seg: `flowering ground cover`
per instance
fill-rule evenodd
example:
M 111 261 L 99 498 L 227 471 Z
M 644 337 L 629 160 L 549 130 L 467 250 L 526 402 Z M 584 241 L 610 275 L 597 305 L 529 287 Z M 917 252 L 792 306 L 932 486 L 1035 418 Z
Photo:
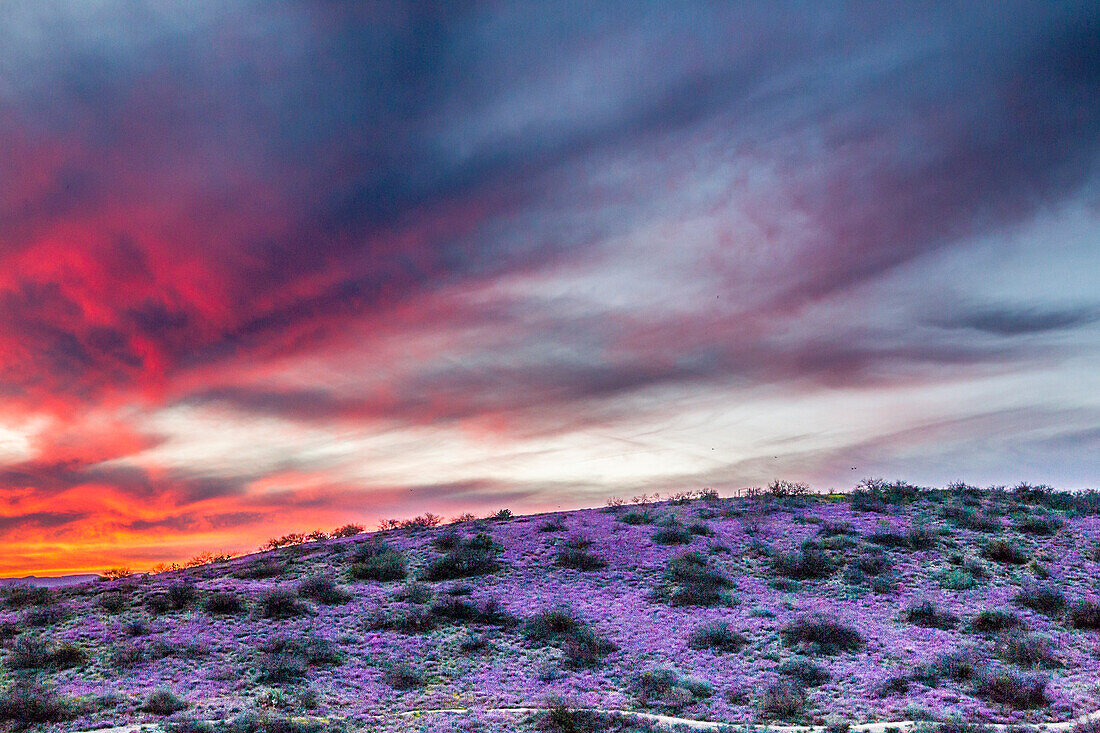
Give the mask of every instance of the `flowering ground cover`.
M 247 720 L 254 730 L 271 716 L 306 716 L 329 728 L 389 731 L 567 730 L 551 716 L 500 716 L 487 711 L 500 707 L 537 707 L 559 699 L 574 707 L 655 712 L 723 722 L 858 722 L 910 719 L 1036 723 L 1066 719 L 1100 707 L 1100 502 L 1095 494 L 1065 495 L 1031 487 L 983 492 L 960 484 L 943 491 L 873 483 L 848 496 L 768 495 L 723 499 L 718 496 L 532 516 L 473 519 L 437 527 L 410 527 L 307 543 L 182 570 L 50 590 L 8 589 L 0 595 L 4 677 L 0 713 L 11 725 L 41 721 L 61 731 L 160 719 L 179 730 L 199 729 L 193 720 Z M 469 707 L 473 713 L 401 717 L 400 712 Z

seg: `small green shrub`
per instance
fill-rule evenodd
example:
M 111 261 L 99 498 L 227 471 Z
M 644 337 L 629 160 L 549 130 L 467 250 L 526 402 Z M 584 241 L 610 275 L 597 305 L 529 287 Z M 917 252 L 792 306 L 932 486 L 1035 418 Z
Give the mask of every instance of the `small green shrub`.
M 370 541 L 362 544 L 355 552 L 354 561 L 349 568 L 349 574 L 353 579 L 386 582 L 404 580 L 407 575 L 406 561 L 402 553 L 386 543 L 378 541 Z
M 702 624 L 691 633 L 688 642 L 690 648 L 700 650 L 708 649 L 713 651 L 726 652 L 738 652 L 748 644 L 748 639 L 741 633 L 731 630 L 728 623 L 724 621 L 715 621 Z
M 799 580 L 809 580 L 827 577 L 835 571 L 835 564 L 829 554 L 824 551 L 819 544 L 810 540 L 805 540 L 798 551 L 777 553 L 772 558 L 772 569 L 778 576 Z
M 804 687 L 815 687 L 825 683 L 831 678 L 830 671 L 806 658 L 795 658 L 783 662 L 778 668 L 779 674 L 791 678 Z
M 806 701 L 806 695 L 803 687 L 791 680 L 782 680 L 770 684 L 765 688 L 760 705 L 762 718 L 770 720 L 790 720 L 798 717 L 802 714 Z
M 1034 674 L 1027 674 L 1012 672 L 982 674 L 974 688 L 974 695 L 1016 709 L 1032 709 L 1046 706 L 1050 703 L 1046 693 L 1047 678 Z
M 240 597 L 233 593 L 222 591 L 216 591 L 207 596 L 203 603 L 203 608 L 207 613 L 217 615 L 227 615 L 240 613 L 244 611 L 245 607 L 243 602 Z
M 822 614 L 808 614 L 800 617 L 788 623 L 781 628 L 780 635 L 784 643 L 791 647 L 802 649 L 811 654 L 831 655 L 843 652 L 858 651 L 865 643 L 859 632 Z
M 352 596 L 349 592 L 338 586 L 332 578 L 327 576 L 318 574 L 308 577 L 298 585 L 298 594 L 303 597 L 309 598 L 323 604 L 330 605 L 337 605 L 345 603 L 351 600 Z
M 710 606 L 729 600 L 725 590 L 733 584 L 724 574 L 710 566 L 706 557 L 697 551 L 692 551 L 674 557 L 670 560 L 663 577 L 663 581 L 656 591 L 657 597 L 675 606 Z
M 708 698 L 713 694 L 713 690 L 705 683 L 681 676 L 668 669 L 655 669 L 643 672 L 634 679 L 630 686 L 630 690 L 639 700 L 644 705 L 671 712 L 676 712 L 700 700 Z
M 1004 564 L 1016 564 L 1018 565 L 1027 563 L 1029 559 L 1028 555 L 1007 539 L 997 538 L 989 541 L 983 546 L 982 552 L 982 556 L 992 561 Z
M 907 607 L 903 613 L 903 619 L 915 625 L 927 628 L 948 629 L 954 628 L 958 622 L 958 617 L 949 612 L 941 610 L 931 601 L 927 599 L 915 602 Z
M 170 689 L 160 689 L 149 694 L 142 705 L 140 710 L 162 716 L 167 716 L 185 709 L 191 705 L 187 701 L 177 696 Z
M 1075 628 L 1093 630 L 1100 629 L 1100 601 L 1093 599 L 1077 599 L 1070 607 L 1068 613 L 1068 619 L 1071 625 Z
M 1039 585 L 1030 585 L 1024 587 L 1013 599 L 1017 604 L 1047 615 L 1054 615 L 1062 611 L 1066 604 L 1066 599 L 1063 593 L 1053 586 Z
M 444 556 L 432 560 L 420 575 L 421 579 L 434 582 L 481 576 L 495 572 L 500 567 L 496 558 L 497 548 L 489 536 L 484 534 L 479 534 L 472 538 L 463 541 Z
M 309 614 L 310 610 L 308 606 L 300 601 L 296 593 L 288 589 L 278 588 L 264 592 L 259 598 L 257 604 L 257 611 L 260 617 L 268 619 L 281 620 Z
M 981 612 L 976 616 L 971 625 L 974 630 L 983 633 L 993 633 L 1020 627 L 1024 624 L 1019 617 L 1011 612 L 999 610 L 986 610 Z

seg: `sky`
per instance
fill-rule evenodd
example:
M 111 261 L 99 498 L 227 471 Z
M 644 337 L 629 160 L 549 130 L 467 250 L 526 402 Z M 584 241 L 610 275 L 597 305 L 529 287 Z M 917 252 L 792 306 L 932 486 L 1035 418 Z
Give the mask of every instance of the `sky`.
M 930 485 L 1040 482 L 1067 489 L 1100 486 L 1100 6 L 1093 2 L 904 3 L 390 2 L 6 0 L 0 13 L 0 574 L 79 572 L 184 560 L 202 551 L 242 552 L 280 534 L 424 513 L 530 512 L 600 505 L 609 497 L 713 487 L 724 493 L 781 478 L 846 490 L 870 475 Z

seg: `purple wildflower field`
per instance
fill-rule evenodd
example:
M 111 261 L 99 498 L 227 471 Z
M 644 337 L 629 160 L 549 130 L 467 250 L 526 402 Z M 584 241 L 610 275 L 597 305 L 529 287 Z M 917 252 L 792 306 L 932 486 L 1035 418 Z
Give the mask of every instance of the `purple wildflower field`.
M 253 712 L 296 716 L 351 730 L 493 731 L 554 729 L 548 718 L 491 713 L 495 707 L 539 707 L 558 697 L 573 707 L 644 711 L 729 723 L 963 719 L 1028 724 L 1067 719 L 1100 708 L 1100 504 L 1092 494 L 1069 495 L 1030 487 L 988 491 L 959 485 L 940 491 L 879 482 L 847 495 L 773 495 L 733 498 L 707 497 L 529 516 L 469 520 L 438 527 L 409 527 L 291 546 L 203 566 L 45 591 L 6 590 L 0 625 L 4 637 L 5 711 L 21 684 L 57 701 L 66 714 L 42 715 L 56 729 L 75 730 L 139 722 L 221 720 Z M 442 708 L 471 708 L 470 714 L 399 715 Z

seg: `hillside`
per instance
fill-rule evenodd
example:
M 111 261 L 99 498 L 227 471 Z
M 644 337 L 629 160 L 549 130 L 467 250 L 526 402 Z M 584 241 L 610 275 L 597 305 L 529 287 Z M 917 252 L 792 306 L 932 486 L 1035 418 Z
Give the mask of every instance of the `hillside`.
M 720 498 L 716 496 L 530 516 L 470 520 L 437 527 L 415 526 L 297 545 L 184 570 L 57 589 L 5 589 L 1 626 L 5 686 L 0 711 L 13 724 L 21 718 L 53 719 L 56 729 L 75 730 L 149 720 L 226 720 L 256 711 L 268 716 L 308 716 L 326 727 L 386 731 L 567 730 L 548 718 L 487 713 L 495 707 L 540 707 L 555 695 L 578 707 L 644 711 L 723 722 L 848 722 L 949 719 L 1021 723 L 1063 720 L 1100 707 L 1100 502 L 1095 494 L 1066 495 L 1032 487 L 990 491 L 959 485 L 940 491 L 874 483 L 850 495 Z M 401 712 L 462 707 L 476 712 L 402 717 Z

